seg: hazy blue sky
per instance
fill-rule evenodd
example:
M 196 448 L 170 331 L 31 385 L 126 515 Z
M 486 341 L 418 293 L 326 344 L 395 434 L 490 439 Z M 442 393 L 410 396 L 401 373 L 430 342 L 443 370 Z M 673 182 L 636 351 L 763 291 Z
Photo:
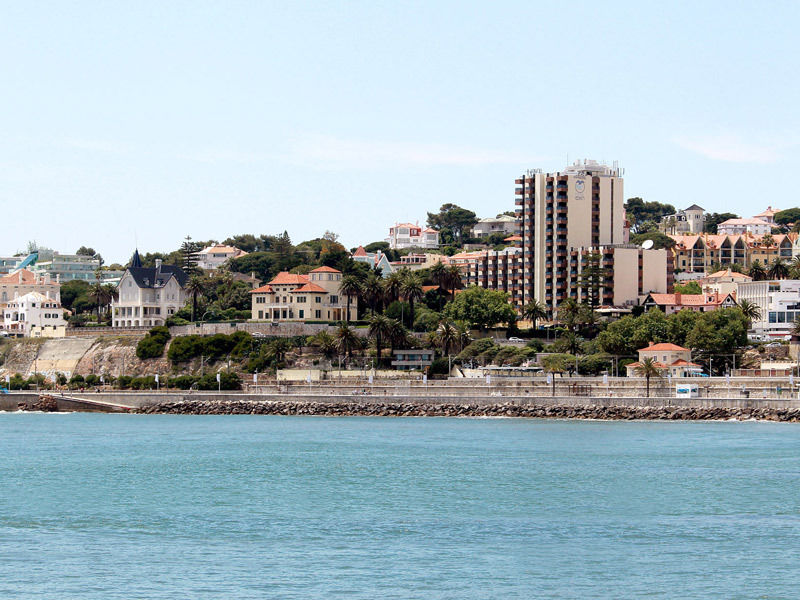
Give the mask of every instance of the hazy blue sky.
M 114 262 L 128 259 L 136 238 L 141 251 L 174 250 L 184 236 L 222 239 L 231 234 L 289 232 L 295 242 L 335 230 L 347 247 L 384 238 L 394 220 L 425 220 L 425 212 L 451 201 L 487 216 L 513 208 L 513 178 L 527 168 L 561 169 L 568 157 L 618 160 L 625 169 L 626 195 L 685 206 L 696 202 L 708 210 L 756 214 L 767 206 L 797 206 L 798 104 L 798 3 L 500 2 L 135 2 L 15 2 L 0 3 L 0 205 L 0 256 L 23 248 L 29 239 L 67 253 L 86 243 Z

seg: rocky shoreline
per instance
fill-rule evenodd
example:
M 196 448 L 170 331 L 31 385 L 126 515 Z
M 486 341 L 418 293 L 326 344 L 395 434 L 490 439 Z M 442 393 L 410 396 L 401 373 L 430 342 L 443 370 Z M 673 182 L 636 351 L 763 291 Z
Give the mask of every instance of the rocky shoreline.
M 235 415 L 248 414 L 273 415 L 417 417 L 423 416 L 440 417 L 495 417 L 622 420 L 759 420 L 786 422 L 800 422 L 800 409 L 701 407 L 677 407 L 673 406 L 655 407 L 607 406 L 592 405 L 582 406 L 548 406 L 532 404 L 499 403 L 486 405 L 445 403 L 403 403 L 355 401 L 340 402 L 274 401 L 269 402 L 240 400 L 228 401 L 212 401 L 192 400 L 158 404 L 135 410 L 141 414 Z

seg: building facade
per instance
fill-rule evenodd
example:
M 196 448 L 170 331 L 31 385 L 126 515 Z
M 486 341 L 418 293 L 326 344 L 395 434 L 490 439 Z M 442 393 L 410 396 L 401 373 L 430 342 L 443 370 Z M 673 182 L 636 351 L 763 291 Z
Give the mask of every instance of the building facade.
M 392 249 L 416 248 L 431 249 L 435 249 L 439 247 L 439 234 L 437 230 L 427 227 L 423 228 L 416 224 L 406 223 L 397 223 L 389 229 L 389 235 L 385 240 Z
M 509 215 L 501 215 L 494 218 L 484 218 L 479 220 L 473 227 L 471 231 L 472 237 L 479 238 L 484 238 L 496 233 L 514 234 L 516 230 L 516 218 Z
M 205 248 L 198 253 L 198 261 L 197 266 L 202 269 L 207 270 L 217 270 L 230 260 L 247 254 L 248 253 L 237 248 L 221 244 L 215 244 Z
M 685 235 L 669 235 L 676 242 L 673 248 L 674 270 L 684 272 L 709 273 L 717 262 L 724 269 L 733 264 L 738 264 L 748 269 L 756 259 L 763 265 L 773 262 L 778 257 L 786 261 L 791 260 L 800 250 L 797 233 L 788 234 L 770 234 L 759 236 L 748 234 L 727 235 L 719 234 Z
M 282 272 L 265 285 L 251 291 L 252 321 L 335 321 L 356 320 L 358 312 L 358 299 L 354 296 L 350 296 L 349 315 L 347 297 L 341 290 L 342 273 L 330 267 L 320 267 L 305 275 Z
M 49 274 L 41 275 L 37 275 L 26 269 L 22 269 L 8 275 L 0 276 L 0 304 L 8 302 L 19 296 L 22 296 L 31 292 L 36 292 L 42 294 L 60 303 L 60 284 L 52 280 Z
M 792 333 L 794 323 L 800 316 L 800 280 L 766 280 L 762 281 L 751 281 L 739 283 L 737 287 L 737 297 L 738 301 L 747 300 L 757 305 L 760 310 L 760 319 L 754 320 L 751 325 L 750 336 L 757 340 L 780 339 L 787 339 Z
M 731 218 L 717 225 L 717 233 L 724 235 L 751 234 L 754 236 L 762 236 L 765 234 L 770 233 L 772 229 L 772 225 L 766 221 L 758 218 Z
M 46 260 L 37 260 L 29 269 L 38 275 L 48 275 L 54 280 L 63 283 L 74 280 L 80 280 L 92 283 L 97 282 L 96 271 L 101 267 L 100 258 L 82 255 L 70 255 L 53 252 L 51 257 Z
M 698 234 L 703 232 L 706 219 L 704 209 L 694 204 L 685 209 L 677 211 L 675 214 L 663 216 L 661 222 L 661 230 L 667 234 Z
M 60 302 L 48 295 L 37 292 L 29 292 L 12 300 L 5 305 L 3 311 L 3 321 L 0 325 L 0 329 L 11 335 L 30 337 L 56 337 L 58 331 L 66 328 L 66 322 Z
M 648 346 L 638 351 L 639 361 L 626 366 L 628 378 L 637 376 L 636 370 L 644 360 L 650 358 L 655 362 L 655 366 L 665 375 L 676 377 L 698 376 L 702 371 L 702 367 L 691 360 L 691 350 L 671 343 L 661 343 L 655 344 L 651 342 Z
M 683 310 L 691 310 L 697 312 L 707 312 L 723 308 L 731 308 L 737 306 L 735 294 L 726 294 L 715 292 L 694 294 L 671 293 L 663 294 L 651 293 L 646 296 L 642 303 L 646 310 L 653 308 L 658 308 L 668 315 Z
M 165 324 L 166 319 L 173 315 L 185 305 L 187 300 L 186 285 L 189 277 L 179 266 L 165 265 L 157 258 L 155 268 L 143 268 L 137 251 L 124 275 L 117 286 L 117 298 L 112 301 L 112 327 L 160 326 Z

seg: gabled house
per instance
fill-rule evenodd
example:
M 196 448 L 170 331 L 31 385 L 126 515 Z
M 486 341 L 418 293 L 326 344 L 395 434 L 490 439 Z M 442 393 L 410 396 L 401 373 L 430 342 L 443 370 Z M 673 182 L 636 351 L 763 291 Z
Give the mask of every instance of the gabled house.
M 173 315 L 184 306 L 187 300 L 186 286 L 189 277 L 180 267 L 173 265 L 163 265 L 161 260 L 156 259 L 154 268 L 143 267 L 137 250 L 134 254 L 130 264 L 117 285 L 117 298 L 112 301 L 112 327 L 156 326 L 165 324 L 166 319 Z
M 672 294 L 652 293 L 646 295 L 642 303 L 646 310 L 657 307 L 668 315 L 684 309 L 700 312 L 707 312 L 721 308 L 728 308 L 738 306 L 734 294 L 723 294 L 716 292 L 697 294 L 688 294 L 676 293 Z
M 380 270 L 382 277 L 386 277 L 391 274 L 394 270 L 393 266 L 384 253 L 379 250 L 373 253 L 365 250 L 363 246 L 359 246 L 355 252 L 350 256 L 354 261 L 368 264 L 371 268 Z
M 44 294 L 37 292 L 29 292 L 12 300 L 5 305 L 3 311 L 3 320 L 0 324 L 0 329 L 11 335 L 30 337 L 61 337 L 65 335 L 66 322 L 63 316 L 63 310 L 59 301 L 48 294 Z

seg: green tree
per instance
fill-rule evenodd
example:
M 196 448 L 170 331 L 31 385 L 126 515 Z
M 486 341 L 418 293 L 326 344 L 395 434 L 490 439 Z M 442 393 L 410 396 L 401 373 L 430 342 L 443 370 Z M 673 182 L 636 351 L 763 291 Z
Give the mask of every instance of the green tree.
M 754 321 L 761 320 L 761 309 L 757 304 L 747 299 L 742 299 L 738 301 L 738 306 L 744 316 L 748 322 L 748 327 Z
M 800 208 L 795 207 L 793 208 L 787 209 L 777 212 L 773 217 L 775 222 L 781 225 L 785 225 L 796 224 L 800 219 Z
M 427 213 L 427 226 L 449 232 L 457 245 L 462 246 L 463 234 L 465 229 L 477 223 L 477 218 L 474 212 L 463 208 L 451 203 L 446 203 L 441 206 L 438 213 Z
M 789 268 L 785 262 L 780 257 L 776 257 L 772 263 L 771 263 L 767 272 L 768 276 L 772 279 L 786 279 L 789 275 Z M 770 234 L 766 234 L 765 237 Z
M 350 312 L 351 300 L 354 295 L 357 298 L 361 296 L 362 288 L 360 281 L 355 275 L 343 275 L 339 290 L 346 298 L 346 317 L 345 322 L 350 323 Z
M 721 213 L 709 213 L 705 215 L 704 232 L 713 234 L 717 234 L 717 226 L 721 223 L 730 219 L 739 218 L 739 216 L 733 213 L 727 212 Z
M 338 327 L 335 336 L 337 344 L 337 349 L 349 359 L 351 359 L 353 351 L 361 348 L 361 341 L 353 328 L 346 323 L 341 323 Z
M 653 240 L 653 249 L 660 249 L 671 248 L 675 246 L 675 240 L 669 236 L 659 231 L 647 231 L 649 232 L 635 234 L 630 236 L 630 243 L 641 246 L 646 240 Z
M 198 299 L 204 292 L 206 285 L 202 277 L 196 275 L 192 275 L 186 285 L 186 292 L 190 295 L 192 306 L 191 319 L 192 323 L 196 320 Z
M 197 265 L 199 260 L 199 253 L 201 249 L 200 245 L 192 241 L 191 236 L 187 236 L 181 246 L 182 262 L 182 267 L 188 276 L 199 274 L 200 270 Z
M 443 356 L 448 356 L 451 345 L 455 344 L 458 338 L 459 333 L 455 326 L 451 323 L 449 321 L 443 320 L 434 333 L 434 340 L 436 344 L 441 350 Z
M 639 233 L 642 229 L 642 225 L 648 221 L 660 223 L 662 217 L 667 215 L 676 213 L 674 206 L 653 201 L 647 202 L 643 201 L 641 197 L 634 197 L 628 199 L 625 205 L 626 213 L 628 219 L 631 224 L 631 229 L 633 233 Z
M 516 312 L 509 302 L 508 296 L 506 292 L 485 289 L 476 286 L 472 286 L 458 294 L 445 308 L 443 313 L 446 318 L 455 321 L 464 321 L 483 330 L 501 323 L 509 324 L 516 321 Z
M 588 300 L 588 304 L 594 309 L 601 304 L 604 284 L 611 279 L 609 271 L 602 266 L 602 255 L 598 252 L 590 252 L 583 255 L 582 260 L 582 267 L 579 279 L 579 284 L 583 293 Z
M 748 275 L 755 281 L 760 281 L 766 279 L 767 275 L 767 271 L 759 260 L 754 260 L 751 265 L 748 271 Z
M 650 393 L 650 379 L 653 377 L 661 378 L 661 370 L 653 357 L 648 357 L 641 360 L 634 370 L 637 375 L 646 379 L 646 394 L 649 399 Z
M 702 289 L 698 283 L 694 281 L 689 281 L 684 284 L 674 284 L 674 292 L 682 294 L 702 294 Z

